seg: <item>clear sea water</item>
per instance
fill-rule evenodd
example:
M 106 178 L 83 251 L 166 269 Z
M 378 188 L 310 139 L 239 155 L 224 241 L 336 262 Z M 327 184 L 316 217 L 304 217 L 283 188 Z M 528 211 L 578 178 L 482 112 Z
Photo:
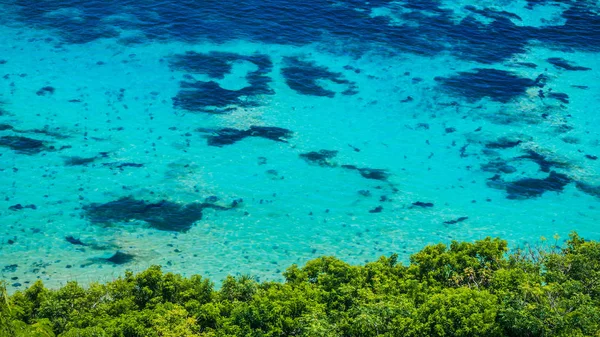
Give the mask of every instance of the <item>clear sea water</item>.
M 427 244 L 501 236 L 514 247 L 539 243 L 541 236 L 566 235 L 574 229 L 588 239 L 600 239 L 600 2 L 539 0 L 455 1 L 444 0 L 364 1 L 346 0 L 102 1 L 0 0 L 0 276 L 14 292 L 40 279 L 53 288 L 73 279 L 81 282 L 108 281 L 128 270 L 139 271 L 155 263 L 185 275 L 202 274 L 219 283 L 227 274 L 251 274 L 262 280 L 278 280 L 286 266 L 330 254 L 357 265 L 396 252 L 404 260 Z

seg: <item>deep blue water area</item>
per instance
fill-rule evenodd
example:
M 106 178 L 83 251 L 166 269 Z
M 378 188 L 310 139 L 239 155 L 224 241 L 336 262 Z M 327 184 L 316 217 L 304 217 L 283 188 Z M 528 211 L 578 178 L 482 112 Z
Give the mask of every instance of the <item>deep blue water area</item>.
M 539 243 L 542 236 L 565 236 L 574 229 L 589 239 L 598 239 L 600 214 L 600 9 L 597 1 L 546 0 L 458 1 L 441 0 L 309 1 L 50 1 L 0 0 L 0 276 L 15 291 L 39 279 L 54 287 L 72 279 L 85 283 L 112 279 L 127 269 L 138 271 L 157 263 L 174 272 L 206 275 L 217 282 L 234 270 L 264 279 L 279 279 L 285 267 L 322 255 L 335 255 L 354 264 L 396 252 L 405 260 L 425 244 L 501 236 L 515 247 Z

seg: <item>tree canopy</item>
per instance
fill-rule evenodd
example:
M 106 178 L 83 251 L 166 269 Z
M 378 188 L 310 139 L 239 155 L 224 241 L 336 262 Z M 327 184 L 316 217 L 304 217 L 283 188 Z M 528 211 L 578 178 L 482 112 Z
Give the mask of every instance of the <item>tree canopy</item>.
M 428 246 L 412 256 L 408 265 L 399 264 L 397 254 L 360 266 L 350 265 L 334 257 L 325 256 L 307 262 L 305 266 L 292 265 L 284 272 L 285 282 L 258 282 L 250 276 L 227 277 L 218 290 L 210 280 L 197 275 L 187 278 L 171 273 L 164 273 L 158 265 L 138 274 L 129 273 L 111 282 L 83 287 L 73 281 L 58 289 L 48 289 L 39 281 L 28 288 L 9 296 L 4 286 L 0 287 L 0 336 L 67 337 L 217 337 L 250 336 L 262 337 L 289 336 L 325 337 L 344 336 L 368 337 L 375 336 L 600 336 L 600 242 L 585 240 L 573 233 L 561 247 L 532 248 L 509 251 L 505 240 L 488 238 L 474 242 L 453 242 L 448 246 L 441 244 Z

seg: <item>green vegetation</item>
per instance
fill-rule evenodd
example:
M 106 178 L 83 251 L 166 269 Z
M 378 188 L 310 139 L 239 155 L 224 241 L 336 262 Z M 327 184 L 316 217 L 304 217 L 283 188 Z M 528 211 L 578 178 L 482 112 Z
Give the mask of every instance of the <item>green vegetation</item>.
M 227 277 L 219 290 L 214 290 L 212 282 L 199 276 L 184 278 L 179 275 L 161 272 L 160 267 L 152 267 L 136 276 L 130 273 L 108 284 L 94 284 L 85 289 L 73 282 L 57 290 L 46 289 L 40 281 L 24 291 L 8 296 L 5 290 L 0 291 L 0 336 L 59 336 L 63 337 L 146 336 L 188 337 L 193 336 L 308 336 L 312 337 L 357 336 L 600 336 L 600 243 L 583 239 L 573 233 L 563 247 L 521 250 L 509 253 L 505 241 L 490 238 L 472 243 L 453 242 L 449 247 L 442 244 L 427 247 L 410 258 L 410 265 L 405 266 L 397 262 L 397 256 L 383 257 L 364 266 L 352 266 L 332 257 L 323 257 L 310 261 L 303 267 L 293 265 L 284 274 L 286 282 L 257 282 L 250 277 Z

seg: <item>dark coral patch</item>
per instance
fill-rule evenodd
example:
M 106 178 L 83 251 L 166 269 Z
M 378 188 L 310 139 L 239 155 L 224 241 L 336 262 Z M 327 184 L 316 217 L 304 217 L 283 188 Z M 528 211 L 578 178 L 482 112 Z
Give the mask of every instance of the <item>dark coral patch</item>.
M 193 112 L 220 113 L 225 113 L 235 109 L 237 107 L 251 107 L 260 105 L 256 101 L 243 99 L 241 97 L 250 97 L 261 94 L 270 94 L 274 93 L 270 89 L 264 90 L 255 90 L 258 88 L 248 87 L 238 90 L 231 90 L 222 88 L 219 84 L 213 81 L 208 82 L 198 81 L 190 82 L 184 81 L 179 84 L 181 89 L 173 99 L 174 106 L 178 108 Z
M 210 146 L 216 146 L 221 147 L 225 145 L 230 145 L 249 137 L 258 137 L 280 142 L 287 142 L 287 139 L 291 138 L 293 134 L 292 130 L 276 127 L 252 126 L 246 130 L 242 130 L 231 128 L 224 128 L 214 131 L 214 135 L 207 136 L 207 144 Z
M 271 70 L 273 66 L 269 56 L 258 54 L 249 56 L 227 53 L 214 52 L 207 54 L 201 54 L 194 52 L 187 52 L 186 54 L 174 56 L 171 60 L 171 68 L 182 71 L 205 74 L 210 77 L 218 79 L 222 78 L 231 71 L 233 62 L 240 61 L 247 61 L 256 65 L 258 69 L 247 74 L 246 79 L 250 85 L 239 90 L 231 90 L 223 88 L 215 81 L 197 81 L 188 75 L 188 80 L 180 83 L 180 92 L 172 99 L 175 107 L 189 111 L 196 112 L 223 113 L 239 107 L 250 107 L 259 105 L 255 98 L 260 95 L 271 95 L 275 93 L 269 86 L 271 79 L 267 75 Z
M 358 171 L 364 178 L 368 179 L 384 181 L 387 181 L 390 175 L 390 173 L 386 170 L 382 169 L 362 168 L 358 168 L 357 166 L 353 165 L 342 165 L 342 168 Z
M 567 185 L 571 182 L 570 178 L 564 174 L 557 173 L 553 171 L 545 179 L 530 178 L 526 178 L 506 183 L 505 187 L 508 199 L 521 199 L 534 198 L 540 196 L 548 191 L 561 192 L 564 188 Z
M 189 51 L 184 54 L 174 56 L 170 61 L 170 67 L 174 69 L 191 73 L 196 73 L 205 74 L 212 78 L 221 79 L 232 71 L 232 62 L 237 59 L 237 55 L 230 53 L 212 52 L 205 54 Z
M 459 217 L 459 218 L 447 221 L 444 221 L 444 224 L 447 225 L 457 224 L 465 221 L 469 219 L 468 217 L 464 216 L 463 217 Z
M 10 264 L 12 265 L 7 265 L 2 268 L 2 271 L 5 272 L 16 272 L 18 265 L 16 264 Z
M 569 98 L 568 94 L 565 93 L 549 92 L 547 97 L 550 98 L 555 99 L 563 103 L 568 104 L 569 102 Z
M 548 26 L 544 27 L 536 31 L 535 39 L 551 44 L 555 44 L 555 47 L 568 47 L 586 51 L 600 51 L 600 17 L 597 13 L 597 5 L 593 2 L 564 0 L 571 3 L 570 7 L 563 11 L 561 16 L 565 21 L 564 25 Z
M 320 150 L 318 151 L 313 151 L 306 153 L 298 155 L 303 159 L 309 163 L 318 165 L 324 167 L 332 167 L 336 165 L 329 160 L 332 159 L 337 155 L 338 151 L 330 150 Z
M 336 92 L 322 87 L 317 81 L 327 80 L 337 84 L 345 85 L 348 88 L 342 92 L 345 95 L 357 94 L 355 83 L 345 79 L 341 73 L 329 71 L 326 67 L 317 65 L 313 62 L 305 61 L 295 57 L 285 57 L 284 60 L 285 67 L 281 70 L 288 86 L 299 94 L 326 97 L 334 97 Z
M 485 144 L 485 147 L 489 149 L 506 149 L 515 147 L 522 143 L 522 141 L 520 140 L 513 140 L 502 137 L 495 141 L 489 142 Z
M 65 239 L 68 243 L 75 245 L 86 246 L 88 245 L 84 243 L 79 239 L 72 236 L 66 236 Z
M 54 94 L 55 90 L 55 88 L 50 86 L 45 86 L 38 90 L 36 93 L 37 96 L 46 96 L 47 94 L 50 95 Z
M 576 184 L 576 188 L 581 191 L 592 196 L 600 198 L 600 186 L 598 185 L 593 185 L 583 182 L 577 182 Z
M 434 206 L 434 204 L 430 202 L 424 202 L 419 201 L 412 203 L 413 208 L 414 207 L 429 208 L 430 208 Z
M 226 75 L 230 73 L 235 62 L 246 61 L 253 63 L 258 66 L 257 72 L 261 74 L 267 74 L 272 68 L 272 63 L 268 56 L 259 54 L 251 55 L 250 56 L 224 52 L 220 52 L 198 53 L 193 51 L 189 51 L 184 54 L 179 54 L 172 57 L 169 62 L 170 68 L 191 73 L 205 74 L 214 79 L 223 79 Z
M 448 16 L 444 17 L 442 21 L 431 18 L 424 18 L 420 20 L 425 24 L 441 24 L 444 32 L 450 41 L 450 49 L 457 53 L 460 57 L 486 64 L 491 64 L 496 62 L 500 62 L 514 55 L 526 52 L 526 48 L 529 40 L 534 34 L 533 30 L 525 26 L 518 26 L 511 21 L 511 19 L 519 18 L 512 13 L 496 11 L 489 9 L 477 10 L 481 14 L 494 20 L 488 24 L 483 24 L 474 17 L 470 16 L 466 17 L 457 24 L 452 23 Z
M 71 156 L 73 157 L 68 157 L 64 158 L 64 164 L 67 166 L 84 166 L 88 164 L 93 163 L 99 157 L 87 157 Z
M 249 136 L 246 130 L 242 130 L 231 128 L 223 128 L 215 131 L 215 135 L 211 135 L 207 137 L 207 144 L 210 146 L 216 146 L 221 147 L 221 146 L 233 144 Z
M 557 0 L 527 0 L 529 9 L 538 4 L 566 5 L 562 15 L 565 24 L 554 25 L 550 22 L 542 28 L 514 24 L 513 20 L 521 20 L 516 14 L 501 10 L 471 6 L 465 8 L 471 12 L 489 19 L 490 23 L 484 23 L 470 15 L 456 23 L 456 13 L 436 0 L 393 1 L 389 0 L 366 1 L 346 0 L 335 1 L 321 0 L 302 2 L 288 0 L 208 1 L 199 2 L 190 0 L 173 2 L 150 0 L 141 2 L 129 1 L 124 2 L 91 0 L 87 1 L 67 0 L 61 1 L 43 0 L 37 1 L 15 0 L 15 17 L 26 25 L 47 28 L 57 31 L 62 41 L 70 43 L 86 43 L 96 39 L 119 36 L 119 32 L 140 31 L 140 37 L 121 36 L 120 41 L 129 40 L 138 43 L 146 38 L 161 41 L 182 40 L 189 43 L 204 41 L 219 43 L 235 40 L 245 40 L 267 44 L 307 45 L 311 43 L 332 41 L 344 45 L 344 52 L 362 53 L 377 48 L 427 55 L 450 49 L 461 58 L 489 64 L 502 61 L 525 51 L 530 41 L 538 40 L 551 46 L 591 50 L 600 50 L 600 20 L 597 14 L 597 4 L 593 1 Z M 395 20 L 388 16 L 374 16 L 372 9 L 380 7 L 388 7 L 391 2 Z M 363 48 L 350 48 L 350 44 Z
M 580 66 L 574 65 L 570 62 L 564 59 L 555 57 L 553 58 L 548 58 L 547 61 L 548 62 L 556 67 L 556 68 L 563 69 L 571 71 L 586 71 L 591 70 L 591 68 Z
M 28 154 L 35 154 L 44 151 L 48 149 L 43 141 L 30 138 L 18 136 L 2 136 L 0 139 L 0 147 L 7 147 L 19 153 Z
M 136 220 L 147 222 L 150 226 L 159 230 L 169 231 L 184 232 L 188 231 L 194 223 L 202 219 L 204 209 L 209 208 L 220 210 L 225 210 L 228 208 L 209 203 L 196 203 L 184 204 L 176 203 L 164 200 L 154 203 L 149 202 L 142 200 L 137 200 L 131 197 L 125 197 L 118 200 L 102 204 L 92 204 L 84 207 L 85 215 L 91 222 L 101 224 L 106 224 Z
M 9 207 L 9 210 L 13 211 L 17 211 L 27 209 L 37 210 L 37 206 L 34 204 L 24 205 L 20 204 L 16 204 Z
M 501 173 L 509 174 L 517 171 L 517 169 L 506 162 L 500 159 L 497 159 L 481 165 L 481 169 L 486 172 Z
M 131 254 L 127 253 L 124 253 L 120 251 L 117 251 L 117 252 L 108 258 L 102 258 L 103 261 L 117 265 L 120 265 L 125 264 L 134 260 L 135 256 Z
M 467 72 L 460 72 L 456 75 L 447 78 L 441 77 L 436 77 L 435 80 L 439 82 L 439 85 L 442 90 L 454 95 L 461 96 L 471 103 L 487 97 L 492 100 L 497 102 L 506 103 L 524 94 L 528 88 L 538 85 L 538 81 L 520 77 L 511 72 L 497 69 L 485 69 L 480 68 Z
M 527 150 L 526 153 L 528 154 L 515 158 L 518 160 L 523 159 L 530 160 L 536 163 L 539 167 L 541 172 L 550 172 L 551 167 L 564 168 L 568 167 L 568 164 L 561 162 L 553 160 L 548 159 L 547 157 L 532 150 Z

